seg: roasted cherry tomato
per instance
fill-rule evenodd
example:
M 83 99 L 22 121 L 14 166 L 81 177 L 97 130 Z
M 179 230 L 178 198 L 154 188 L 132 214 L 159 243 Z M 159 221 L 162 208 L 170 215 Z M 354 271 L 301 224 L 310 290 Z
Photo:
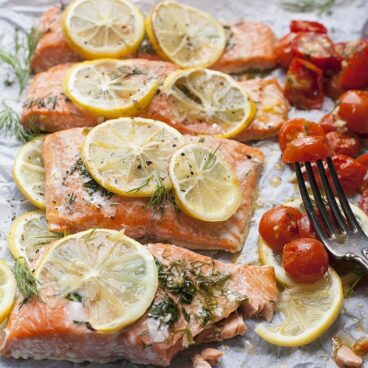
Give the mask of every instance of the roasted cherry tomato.
M 293 42 L 297 36 L 297 33 L 289 33 L 277 41 L 276 41 L 274 49 L 278 63 L 284 68 L 287 69 L 291 63 L 292 60 L 294 56 L 292 52 Z
M 351 89 L 362 89 L 368 87 L 368 41 L 364 40 L 359 43 L 356 47 L 355 51 L 348 62 L 348 65 L 345 67 L 341 76 L 341 84 L 345 87 Z
M 359 206 L 368 216 L 368 190 L 365 190 L 362 194 L 362 195 L 359 201 Z
M 338 99 L 346 90 L 347 89 L 343 87 L 341 83 L 341 77 L 342 73 L 341 71 L 337 73 L 330 76 L 324 80 L 324 89 L 327 96 L 334 100 Z
M 294 281 L 302 283 L 313 283 L 319 280 L 328 270 L 329 262 L 328 254 L 323 245 L 319 240 L 310 238 L 300 238 L 287 243 L 284 248 L 282 258 L 283 266 L 286 272 Z
M 298 209 L 287 206 L 277 206 L 264 213 L 259 224 L 259 234 L 267 244 L 270 247 L 276 252 L 281 253 L 285 244 L 299 237 L 299 234 L 297 222 L 302 215 Z
M 326 138 L 328 143 L 335 154 L 339 154 L 346 155 L 352 157 L 356 157 L 359 152 L 361 148 L 361 144 L 359 138 L 355 135 L 351 133 L 344 133 L 337 131 L 332 131 L 326 134 Z
M 304 137 L 298 138 L 289 143 L 283 153 L 282 158 L 283 162 L 288 163 L 315 161 L 320 159 L 324 159 L 327 157 L 332 156 L 333 152 L 328 145 L 326 140 L 324 136 L 311 136 L 309 137 Z
M 317 109 L 322 106 L 324 94 L 323 93 L 323 75 L 322 70 L 311 63 L 305 60 L 298 58 L 294 58 L 287 72 L 285 88 L 285 96 L 291 104 L 301 109 Z
M 280 130 L 278 137 L 280 147 L 283 152 L 288 144 L 292 141 L 297 138 L 309 136 L 324 136 L 325 134 L 323 130 L 320 125 L 302 118 L 297 118 L 288 121 L 284 123 Z
M 345 194 L 348 195 L 352 195 L 356 193 L 358 189 L 361 185 L 367 172 L 367 168 L 356 160 L 348 156 L 342 155 L 334 155 L 332 158 L 333 163 L 335 168 L 340 182 Z M 319 175 L 317 174 L 318 170 L 313 162 L 312 167 L 316 174 L 316 178 L 320 185 L 322 185 L 320 182 Z M 324 166 L 328 177 L 331 182 L 331 176 L 326 162 L 324 162 Z M 332 188 L 334 186 L 331 184 Z
M 313 226 L 307 214 L 306 213 L 302 215 L 302 216 L 298 221 L 299 237 L 302 238 L 316 238 L 316 234 Z
M 368 168 L 368 153 L 365 153 L 361 155 L 356 158 L 357 161 L 362 164 Z
M 368 153 L 365 153 L 356 158 L 356 160 L 367 168 L 367 172 L 364 178 L 362 183 L 359 188 L 359 192 L 362 193 L 368 189 Z M 367 203 L 368 205 L 368 202 Z
M 320 125 L 324 131 L 326 133 L 338 130 L 346 126 L 345 122 L 342 127 L 341 124 L 341 120 L 339 120 L 338 112 L 336 109 L 331 112 L 323 116 L 320 122 Z
M 361 91 L 357 90 L 346 91 L 339 99 L 340 102 L 338 114 L 339 114 L 340 118 L 346 121 L 348 129 L 353 132 L 359 134 L 368 134 L 368 92 Z M 368 64 L 368 58 L 367 61 Z
M 309 32 L 304 33 L 299 33 L 293 42 L 292 47 L 292 51 L 295 56 L 309 61 L 326 72 L 330 71 L 335 72 L 339 71 L 341 68 L 341 59 L 336 52 L 333 44 L 327 35 Z
M 318 22 L 313 21 L 301 20 L 292 20 L 290 24 L 290 31 L 293 32 L 308 32 L 323 33 L 327 34 L 327 30 L 326 27 L 322 24 Z

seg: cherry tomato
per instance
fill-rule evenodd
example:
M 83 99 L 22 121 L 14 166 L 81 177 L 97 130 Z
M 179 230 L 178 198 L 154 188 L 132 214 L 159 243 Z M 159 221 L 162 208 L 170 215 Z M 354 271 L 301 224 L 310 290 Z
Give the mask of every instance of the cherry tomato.
M 325 134 L 323 130 L 320 125 L 302 118 L 297 118 L 288 121 L 284 123 L 280 130 L 278 137 L 280 147 L 283 152 L 288 144 L 292 141 L 297 138 L 309 136 L 324 136 Z
M 324 86 L 325 92 L 327 96 L 334 100 L 338 99 L 346 90 L 346 88 L 342 86 L 341 81 L 341 77 L 342 73 L 341 71 L 337 73 L 330 76 L 324 80 Z
M 365 153 L 361 155 L 356 158 L 357 161 L 362 164 L 368 168 L 368 153 Z
M 361 91 L 357 90 L 352 90 L 344 93 L 339 99 L 340 103 L 339 108 L 339 115 L 342 119 L 346 121 L 348 129 L 353 132 L 359 134 L 368 134 L 368 92 Z M 368 64 L 368 58 L 367 61 Z
M 297 33 L 289 33 L 280 39 L 276 41 L 274 49 L 278 63 L 284 68 L 287 69 L 291 63 L 292 60 L 294 56 L 292 52 L 293 42 L 297 36 Z
M 283 153 L 282 158 L 283 162 L 288 163 L 314 161 L 328 157 L 333 155 L 332 151 L 328 145 L 326 140 L 324 136 L 311 136 L 309 137 L 304 137 L 298 138 L 289 143 Z
M 326 138 L 328 143 L 335 154 L 339 154 L 346 155 L 351 157 L 355 157 L 359 152 L 361 148 L 361 144 L 359 138 L 355 135 L 351 133 L 344 133 L 337 131 L 333 131 L 326 134 Z
M 363 211 L 365 213 L 368 215 L 368 190 L 365 190 L 362 194 L 362 195 L 359 201 L 359 206 Z
M 343 71 L 341 78 L 341 82 L 344 87 L 351 89 L 362 89 L 368 87 L 368 41 L 366 40 L 360 42 L 357 46 L 355 51 L 348 62 L 348 64 Z
M 299 234 L 297 222 L 302 215 L 298 209 L 287 206 L 277 206 L 264 213 L 259 224 L 259 234 L 267 244 L 269 246 L 276 252 L 281 253 L 285 244 L 299 237 Z
M 347 195 L 352 195 L 356 193 L 358 188 L 360 187 L 367 172 L 367 168 L 356 160 L 348 156 L 342 155 L 333 155 L 332 160 L 338 177 L 344 192 Z M 316 174 L 316 178 L 318 183 L 322 186 L 318 174 L 317 175 L 318 170 L 314 162 L 312 166 Z M 330 174 L 328 168 L 327 164 L 325 161 L 324 164 L 325 170 L 330 181 L 332 183 Z M 331 187 L 333 188 L 333 186 L 331 183 Z
M 363 165 L 368 169 L 368 159 L 368 153 L 365 153 L 356 158 L 357 161 Z M 364 178 L 362 183 L 359 188 L 359 192 L 362 193 L 368 189 L 368 170 Z M 368 205 L 368 202 L 367 203 Z
M 302 238 L 316 238 L 316 234 L 313 226 L 307 214 L 306 213 L 302 215 L 302 216 L 298 221 L 299 237 Z
M 326 133 L 342 129 L 346 125 L 345 123 L 342 127 L 341 124 L 341 120 L 339 120 L 338 111 L 336 108 L 333 111 L 323 116 L 320 122 L 320 125 L 324 131 Z
M 323 33 L 327 34 L 327 30 L 326 27 L 322 24 L 318 22 L 313 21 L 301 20 L 292 20 L 290 24 L 290 31 L 293 32 L 308 32 Z
M 285 96 L 291 104 L 301 109 L 311 109 L 315 108 L 317 109 L 321 107 L 323 102 L 323 75 L 321 69 L 309 62 L 299 58 L 294 58 L 287 72 L 285 88 Z
M 324 34 L 309 32 L 299 33 L 293 42 L 292 47 L 292 51 L 295 56 L 302 58 L 312 63 L 326 72 L 331 71 L 336 72 L 341 69 L 341 59 L 335 51 L 334 45 L 328 36 Z
M 328 254 L 323 245 L 319 240 L 311 238 L 300 238 L 287 243 L 284 248 L 282 258 L 283 266 L 286 272 L 294 281 L 302 283 L 313 283 L 320 279 L 328 270 L 329 262 Z

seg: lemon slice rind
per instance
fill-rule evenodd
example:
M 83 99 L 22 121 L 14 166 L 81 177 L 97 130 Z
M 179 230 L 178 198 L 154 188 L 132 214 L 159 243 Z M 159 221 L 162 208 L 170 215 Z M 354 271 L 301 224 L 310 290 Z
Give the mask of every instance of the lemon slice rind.
M 174 152 L 170 160 L 169 169 L 169 173 L 173 186 L 177 205 L 186 214 L 197 219 L 209 222 L 226 221 L 236 212 L 240 205 L 241 201 L 241 194 L 238 179 L 228 163 L 217 150 L 200 143 L 191 143 L 183 146 Z
M 256 109 L 254 103 L 244 89 L 232 78 L 228 75 L 221 72 L 207 69 L 193 68 L 194 69 L 174 71 L 165 79 L 163 91 L 173 100 L 174 106 L 183 110 L 177 115 L 186 117 L 186 113 L 189 120 L 193 119 L 197 121 L 208 121 L 212 129 L 216 128 L 219 132 L 214 136 L 222 138 L 230 138 L 238 134 L 249 126 L 255 114 Z M 206 130 L 197 134 L 209 134 Z M 186 94 L 182 91 L 188 91 Z
M 4 321 L 11 311 L 14 304 L 15 297 L 16 293 L 16 281 L 14 276 L 9 266 L 4 260 L 0 259 L 0 324 Z
M 158 277 L 156 265 L 153 256 L 146 248 L 134 240 L 117 231 L 104 229 L 94 229 L 71 235 L 56 241 L 39 262 L 34 275 L 40 284 L 40 296 L 42 300 L 50 305 L 68 302 L 67 297 L 77 293 L 81 299 L 81 303 L 88 313 L 88 321 L 95 330 L 108 333 L 116 332 L 138 320 L 146 311 L 153 301 L 158 285 Z
M 45 179 L 44 177 L 45 173 L 42 160 L 42 138 L 38 137 L 25 144 L 18 153 L 16 157 L 13 169 L 13 177 L 18 188 L 23 194 L 32 204 L 41 209 L 45 209 L 45 199 L 44 195 Z
M 72 49 L 87 59 L 108 58 L 121 58 L 130 54 L 137 50 L 144 37 L 145 32 L 144 25 L 144 18 L 139 8 L 129 1 L 125 0 L 106 0 L 102 3 L 97 0 L 77 0 L 70 3 L 64 11 L 62 19 L 62 28 L 64 36 L 67 42 Z
M 178 65 L 183 68 L 198 67 L 207 67 L 215 63 L 221 57 L 226 45 L 226 35 L 223 26 L 213 17 L 195 8 L 179 3 L 172 1 L 165 1 L 157 4 L 146 19 L 146 31 L 150 42 L 156 51 L 161 57 Z

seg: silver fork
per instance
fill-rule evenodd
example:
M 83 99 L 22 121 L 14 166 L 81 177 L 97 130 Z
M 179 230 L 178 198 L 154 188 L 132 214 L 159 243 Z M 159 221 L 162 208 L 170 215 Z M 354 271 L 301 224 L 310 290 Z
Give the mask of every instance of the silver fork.
M 362 265 L 368 273 L 368 238 L 362 229 L 355 216 L 343 191 L 331 158 L 326 158 L 327 164 L 331 177 L 340 205 L 337 202 L 327 176 L 322 160 L 316 160 L 318 171 L 322 184 L 323 190 L 327 199 L 328 206 L 332 213 L 335 221 L 330 218 L 328 211 L 323 199 L 310 162 L 304 163 L 306 173 L 313 193 L 314 201 L 320 213 L 323 220 L 322 222 L 317 216 L 315 207 L 307 189 L 302 171 L 302 163 L 296 163 L 295 168 L 299 188 L 303 201 L 305 209 L 319 239 L 335 258 L 355 261 Z

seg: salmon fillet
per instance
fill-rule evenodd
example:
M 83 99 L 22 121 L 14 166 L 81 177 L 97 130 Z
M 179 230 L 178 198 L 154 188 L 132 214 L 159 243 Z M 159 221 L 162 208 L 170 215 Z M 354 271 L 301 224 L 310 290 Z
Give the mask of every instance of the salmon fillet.
M 22 117 L 22 121 L 25 126 L 35 124 L 43 131 L 52 132 L 75 127 L 92 127 L 104 121 L 104 117 L 99 117 L 72 103 L 64 93 L 63 84 L 64 78 L 72 63 L 55 66 L 45 72 L 37 74 L 30 82 L 28 95 L 23 105 Z M 177 69 L 175 65 L 166 62 L 132 59 L 137 68 L 148 76 L 164 80 L 168 74 Z
M 1 337 L 1 352 L 4 357 L 43 359 L 60 359 L 78 362 L 89 361 L 104 363 L 124 358 L 136 363 L 168 366 L 173 357 L 180 351 L 196 343 L 196 337 L 219 322 L 229 318 L 234 324 L 234 312 L 242 305 L 258 304 L 262 298 L 261 306 L 273 306 L 278 294 L 273 267 L 226 264 L 172 245 L 150 244 L 148 248 L 157 261 L 160 278 L 160 284 L 153 303 L 147 313 L 131 326 L 118 333 L 99 333 L 88 328 L 86 311 L 81 303 L 65 300 L 52 307 L 43 302 L 33 299 L 20 308 L 18 303 L 13 309 Z M 181 301 L 180 295 L 168 286 L 174 280 L 183 279 L 195 280 L 196 292 L 192 300 Z M 175 310 L 158 315 L 155 311 L 161 303 L 169 303 Z M 211 295 L 201 287 L 201 285 L 211 285 Z
M 72 62 L 76 62 L 81 60 L 80 56 L 69 47 L 63 35 L 61 27 L 61 21 L 62 11 L 60 6 L 54 6 L 46 11 L 41 17 L 37 29 L 40 35 L 41 35 L 31 60 L 31 71 L 37 73 L 45 71 L 54 66 L 60 64 Z
M 288 104 L 280 86 L 276 79 L 266 79 L 256 78 L 249 80 L 240 82 L 241 86 L 244 88 L 256 105 L 256 114 L 249 126 L 243 131 L 233 138 L 240 141 L 258 140 L 276 136 L 282 124 L 287 120 L 288 112 Z M 141 112 L 141 116 L 163 121 L 185 134 L 190 134 L 194 135 L 199 134 L 219 134 L 220 132 L 217 126 L 212 125 L 210 119 L 206 120 L 191 116 L 191 112 L 186 110 L 181 109 L 173 98 L 167 94 L 161 92 L 155 96 L 148 107 Z
M 218 249 L 231 252 L 235 252 L 241 249 L 248 231 L 250 219 L 253 211 L 253 204 L 257 194 L 257 187 L 264 160 L 263 155 L 258 149 L 233 141 L 223 139 L 205 138 L 205 142 L 215 150 L 221 143 L 220 151 L 233 167 L 237 175 L 241 186 L 242 198 L 240 208 L 230 219 L 224 222 L 206 222 L 195 219 L 177 211 L 172 203 L 168 203 L 159 211 L 146 207 L 150 198 L 132 198 L 115 195 L 99 188 L 89 175 L 80 160 L 80 149 L 86 134 L 82 128 L 74 128 L 46 136 L 43 145 L 43 157 L 46 175 L 45 197 L 46 201 L 46 214 L 50 231 L 68 231 L 72 233 L 96 227 L 101 227 L 115 229 L 124 229 L 127 235 L 134 238 L 148 237 L 156 240 L 169 241 L 194 249 Z M 199 138 L 186 136 L 186 141 L 198 141 Z
M 277 80 L 273 78 L 268 79 L 256 78 L 240 82 L 239 82 L 249 95 L 256 105 L 256 114 L 249 126 L 233 138 L 234 139 L 244 142 L 254 140 L 260 140 L 270 138 L 277 136 L 280 129 L 284 122 L 286 122 L 288 118 L 289 105 Z
M 262 23 L 245 20 L 224 27 L 228 33 L 228 38 L 227 45 L 223 54 L 220 58 L 211 68 L 228 73 L 241 73 L 251 69 L 260 70 L 272 69 L 277 65 L 276 56 L 274 50 L 274 46 L 276 39 L 275 35 L 270 27 Z

